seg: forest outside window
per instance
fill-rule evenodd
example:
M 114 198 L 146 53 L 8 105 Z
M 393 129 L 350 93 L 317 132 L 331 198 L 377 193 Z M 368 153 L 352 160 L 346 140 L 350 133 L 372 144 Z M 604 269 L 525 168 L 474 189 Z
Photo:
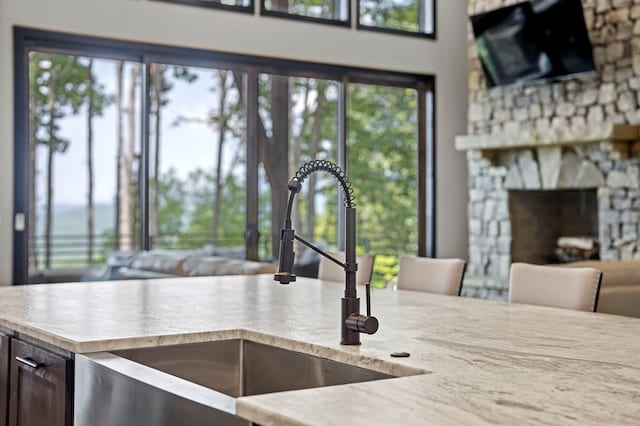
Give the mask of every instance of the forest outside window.
M 435 37 L 435 0 L 356 0 L 358 7 L 358 28 L 370 30 L 403 34 L 410 34 L 431 37 Z
M 358 183 L 354 187 L 358 208 L 358 251 L 376 255 L 371 285 L 382 287 L 397 275 L 399 265 L 398 255 L 413 255 L 418 252 L 418 219 L 416 213 L 418 209 L 418 94 L 416 89 L 366 84 L 349 84 L 347 88 L 347 169 L 351 181 Z
M 150 67 L 149 186 L 149 235 L 153 249 L 191 249 L 209 246 L 235 252 L 236 257 L 244 257 L 246 165 L 245 109 L 239 97 L 244 73 L 222 69 L 152 63 Z
M 38 282 L 43 272 L 104 264 L 107 251 L 114 249 L 125 251 L 140 250 L 140 205 L 136 196 L 140 185 L 139 138 L 142 63 L 33 51 L 29 55 L 29 183 L 27 192 L 29 199 L 29 241 L 28 260 L 31 282 Z
M 16 151 L 23 166 L 15 168 L 16 211 L 27 212 L 27 232 L 14 232 L 14 282 L 51 282 L 75 274 L 73 280 L 120 278 L 104 271 L 120 271 L 129 257 L 148 252 L 188 255 L 194 253 L 271 262 L 277 260 L 279 236 L 286 206 L 286 184 L 300 165 L 312 159 L 327 159 L 346 168 L 357 194 L 359 223 L 357 251 L 377 256 L 372 285 L 383 286 L 396 274 L 398 254 L 429 254 L 427 240 L 433 237 L 428 222 L 433 215 L 422 214 L 429 192 L 424 189 L 433 172 L 428 160 L 433 148 L 429 102 L 433 81 L 431 77 L 273 60 L 246 65 L 246 57 L 207 52 L 183 58 L 179 49 L 114 42 L 121 55 L 92 56 L 100 51 L 88 42 L 74 44 L 74 36 L 43 33 L 42 40 L 54 40 L 55 48 L 38 48 L 38 38 L 24 49 L 18 49 L 17 63 L 27 58 L 25 71 L 17 73 L 16 85 L 29 95 L 16 100 Z M 342 250 L 341 224 L 344 218 L 337 186 L 331 177 L 320 174 L 309 177 L 291 217 L 299 235 L 328 251 Z M 303 246 L 296 247 L 297 274 L 311 277 L 320 259 Z M 145 60 L 146 49 L 157 51 L 153 61 Z
M 348 26 L 350 22 L 349 11 L 350 0 L 261 0 L 261 14 L 264 15 L 281 17 L 308 21 L 325 23 Z
M 282 219 L 281 209 L 285 207 L 288 193 L 281 190 L 302 164 L 314 159 L 324 159 L 337 162 L 338 139 L 338 104 L 340 89 L 337 81 L 314 78 L 300 78 L 267 74 L 261 74 L 259 79 L 260 97 L 260 115 L 265 131 L 261 154 L 262 159 L 259 171 L 259 226 L 262 241 L 260 249 L 261 259 L 272 259 L 278 257 Z M 292 214 L 293 225 L 299 235 L 305 239 L 325 248 L 337 250 L 338 193 L 333 176 L 326 174 L 312 174 L 303 186 Z M 311 250 L 296 241 L 295 248 L 300 265 L 306 263 L 304 259 L 315 255 Z M 288 144 L 276 144 L 277 140 L 288 140 Z

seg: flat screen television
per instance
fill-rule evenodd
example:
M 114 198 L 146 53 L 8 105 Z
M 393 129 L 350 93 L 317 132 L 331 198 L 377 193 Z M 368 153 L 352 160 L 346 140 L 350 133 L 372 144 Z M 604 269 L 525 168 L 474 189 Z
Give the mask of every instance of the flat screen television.
M 581 0 L 532 0 L 472 16 L 471 20 L 478 53 L 486 79 L 488 87 L 492 87 L 523 83 L 543 79 L 556 79 L 564 76 L 595 71 L 592 48 L 585 23 Z

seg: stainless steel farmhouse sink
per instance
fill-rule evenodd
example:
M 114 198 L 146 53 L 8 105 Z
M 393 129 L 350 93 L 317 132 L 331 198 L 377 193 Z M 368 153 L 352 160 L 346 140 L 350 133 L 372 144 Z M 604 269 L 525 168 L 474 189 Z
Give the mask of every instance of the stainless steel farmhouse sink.
M 76 356 L 74 425 L 177 425 L 248 424 L 247 420 L 236 417 L 236 399 L 243 396 L 386 379 L 394 376 L 316 356 L 242 339 L 97 353 Z

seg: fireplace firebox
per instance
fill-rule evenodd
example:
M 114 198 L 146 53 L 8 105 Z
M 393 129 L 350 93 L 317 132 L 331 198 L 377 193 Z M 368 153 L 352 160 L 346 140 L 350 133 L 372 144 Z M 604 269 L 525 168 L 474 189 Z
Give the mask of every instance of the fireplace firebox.
M 598 223 L 598 201 L 596 189 L 569 189 L 565 190 L 509 190 L 509 213 L 511 224 L 512 237 L 511 246 L 511 257 L 513 262 L 525 262 L 537 264 L 559 263 L 564 259 L 558 257 L 558 242 L 561 237 L 569 237 L 586 241 L 592 240 L 596 242 L 599 234 Z

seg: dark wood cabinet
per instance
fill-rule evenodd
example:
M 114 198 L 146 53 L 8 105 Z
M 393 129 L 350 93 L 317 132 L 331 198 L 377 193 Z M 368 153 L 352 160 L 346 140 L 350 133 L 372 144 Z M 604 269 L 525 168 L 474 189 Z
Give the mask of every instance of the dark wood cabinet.
M 9 389 L 9 382 L 10 338 L 7 336 L 0 334 L 0 426 L 6 426 L 8 421 L 8 411 Z
M 11 339 L 10 374 L 9 426 L 71 426 L 73 421 L 72 414 L 73 388 L 73 371 L 72 360 L 21 340 Z

